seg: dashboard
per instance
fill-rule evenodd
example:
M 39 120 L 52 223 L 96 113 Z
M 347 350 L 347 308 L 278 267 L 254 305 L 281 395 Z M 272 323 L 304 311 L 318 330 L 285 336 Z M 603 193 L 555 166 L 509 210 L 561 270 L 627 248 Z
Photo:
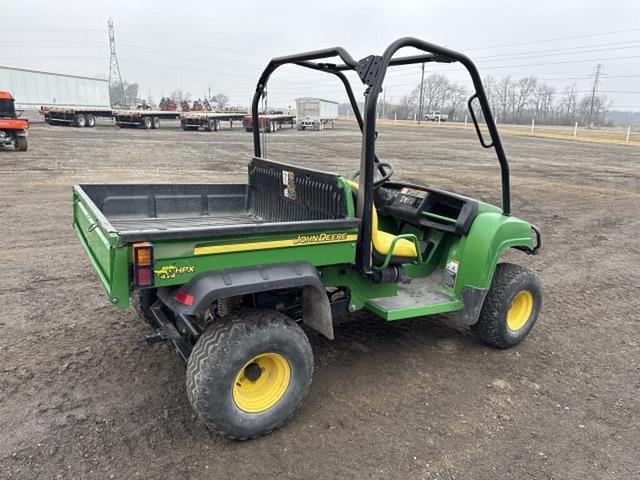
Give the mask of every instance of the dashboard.
M 477 213 L 478 205 L 475 200 L 444 191 L 428 187 L 406 183 L 392 182 L 387 182 L 376 190 L 374 199 L 379 215 L 390 216 L 396 219 L 416 226 L 433 228 L 451 233 L 461 234 L 467 234 Z

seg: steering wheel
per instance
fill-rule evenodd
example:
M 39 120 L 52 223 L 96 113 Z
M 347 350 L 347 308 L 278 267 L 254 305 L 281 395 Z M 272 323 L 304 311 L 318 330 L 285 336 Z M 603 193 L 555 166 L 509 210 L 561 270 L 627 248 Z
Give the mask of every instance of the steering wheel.
M 381 186 L 393 176 L 394 172 L 394 168 L 391 164 L 384 162 L 379 162 L 375 164 L 378 172 L 382 171 L 386 172 L 379 178 L 373 181 L 373 185 L 374 189 L 378 188 Z M 351 177 L 352 180 L 354 180 L 360 175 L 360 171 L 356 171 Z

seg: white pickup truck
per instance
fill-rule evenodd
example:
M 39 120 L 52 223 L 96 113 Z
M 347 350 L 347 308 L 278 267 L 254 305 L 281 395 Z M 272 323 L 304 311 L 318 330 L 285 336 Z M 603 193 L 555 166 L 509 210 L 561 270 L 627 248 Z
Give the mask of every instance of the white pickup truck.
M 430 113 L 426 113 L 424 116 L 424 120 L 427 121 L 435 121 L 435 122 L 439 121 L 443 122 L 448 120 L 448 116 L 447 114 L 443 114 L 439 111 L 435 111 Z

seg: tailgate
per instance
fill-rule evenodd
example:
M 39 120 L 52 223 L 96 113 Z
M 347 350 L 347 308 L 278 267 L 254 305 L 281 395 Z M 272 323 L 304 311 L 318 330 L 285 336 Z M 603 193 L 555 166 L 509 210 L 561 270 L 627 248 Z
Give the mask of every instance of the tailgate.
M 75 186 L 73 196 L 73 226 L 90 260 L 110 298 L 111 303 L 121 307 L 128 307 L 129 299 L 128 246 L 120 243 L 119 236 L 104 226 L 108 224 L 93 202 L 87 197 L 79 186 Z

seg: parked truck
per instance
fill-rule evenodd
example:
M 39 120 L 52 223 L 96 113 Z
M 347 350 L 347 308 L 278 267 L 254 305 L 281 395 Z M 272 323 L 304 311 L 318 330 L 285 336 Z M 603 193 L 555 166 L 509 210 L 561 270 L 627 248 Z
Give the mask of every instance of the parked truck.
M 28 147 L 27 132 L 29 125 L 29 120 L 18 118 L 15 108 L 15 101 L 10 92 L 0 91 L 0 146 L 13 145 L 16 151 L 26 151 Z
M 258 120 L 260 131 L 267 133 L 272 133 L 277 131 L 284 125 L 290 125 L 292 129 L 296 121 L 296 116 L 291 114 L 285 114 L 282 112 L 270 112 L 272 113 L 258 115 Z M 245 115 L 243 118 L 243 126 L 246 132 L 253 132 L 253 120 L 252 115 Z
M 246 112 L 221 112 L 201 111 L 183 112 L 180 117 L 182 129 L 186 131 L 202 129 L 206 131 L 218 131 L 220 128 L 220 122 L 224 121 L 229 123 L 230 128 L 233 128 L 233 120 L 242 121 L 246 114 Z
M 304 97 L 296 99 L 297 130 L 324 130 L 325 126 L 330 124 L 333 129 L 333 121 L 338 118 L 338 108 L 339 104 L 336 102 L 319 98 Z
M 447 121 L 449 117 L 448 114 L 444 114 L 439 111 L 432 111 L 434 112 L 426 113 L 424 116 L 424 120 L 426 121 L 443 122 Z

